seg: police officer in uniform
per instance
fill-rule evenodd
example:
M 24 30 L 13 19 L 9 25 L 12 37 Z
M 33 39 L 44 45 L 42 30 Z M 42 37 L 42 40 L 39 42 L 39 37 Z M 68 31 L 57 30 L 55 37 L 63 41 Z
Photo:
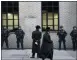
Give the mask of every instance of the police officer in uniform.
M 32 57 L 30 58 L 34 58 L 35 57 L 35 53 L 37 53 L 37 58 L 39 58 L 40 46 L 41 33 L 40 30 L 39 32 L 40 26 L 38 24 L 36 27 L 36 30 L 32 32 L 32 40 L 33 38 L 32 47 Z
M 66 43 L 65 37 L 67 36 L 67 32 L 63 29 L 63 26 L 60 26 L 60 29 L 57 34 L 59 38 L 59 50 L 61 50 L 61 44 L 63 41 L 64 48 L 66 51 L 66 46 L 65 41 Z
M 19 46 L 21 42 L 21 47 L 23 50 L 23 41 L 25 33 L 24 32 L 21 28 L 20 26 L 19 28 L 15 29 L 16 31 L 15 32 L 17 40 L 17 47 L 19 50 Z
M 1 35 L 1 47 L 3 47 L 3 43 L 5 42 L 6 43 L 6 47 L 9 48 L 8 43 L 8 38 L 10 31 L 7 29 L 3 27 L 2 26 Z
M 43 36 L 43 40 L 42 45 L 40 51 L 40 56 L 42 59 L 43 60 L 46 58 L 50 58 L 48 59 L 53 60 L 53 41 L 51 40 L 50 33 L 50 28 L 48 27 L 47 26 L 46 31 Z
M 75 26 L 74 25 L 73 29 L 70 34 L 71 38 L 72 38 L 73 50 L 76 50 L 77 44 L 76 46 L 77 42 L 77 27 Z

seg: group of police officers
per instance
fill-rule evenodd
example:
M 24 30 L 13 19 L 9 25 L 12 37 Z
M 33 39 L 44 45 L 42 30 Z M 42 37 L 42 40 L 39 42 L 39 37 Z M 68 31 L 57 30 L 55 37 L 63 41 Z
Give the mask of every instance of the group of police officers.
M 18 50 L 21 42 L 21 47 L 23 50 L 23 39 L 25 34 L 23 30 L 22 31 L 21 27 L 17 28 L 15 28 L 14 31 L 15 36 L 16 34 L 17 42 L 16 40 L 17 44 L 17 45 Z M 3 47 L 3 43 L 5 42 L 6 43 L 6 47 L 9 48 L 8 42 L 8 38 L 11 33 L 11 30 L 9 30 L 4 27 L 2 27 L 1 34 L 1 47 Z
M 66 45 L 65 41 L 66 43 L 65 37 L 67 36 L 67 32 L 63 29 L 63 26 L 60 26 L 60 29 L 57 34 L 59 38 L 59 51 L 61 48 L 61 43 L 63 42 L 64 49 L 66 50 Z M 70 34 L 72 40 L 73 48 L 74 52 L 77 48 L 77 27 L 75 26 L 74 25 L 73 29 Z
M 42 34 L 43 33 L 39 31 L 40 27 L 38 24 L 36 27 L 36 30 L 32 32 L 32 40 L 33 38 L 32 47 L 32 57 L 30 58 L 34 58 L 35 57 L 35 53 L 37 53 L 37 58 L 42 58 L 42 60 L 44 60 L 46 58 L 50 58 L 50 60 L 54 59 L 53 58 L 53 41 L 51 40 L 50 33 L 50 29 L 48 26 L 46 29 L 45 34 L 44 32 L 41 48 L 40 45 L 40 41 Z M 58 32 L 57 33 L 57 34 L 59 38 L 59 42 L 58 40 L 59 44 L 59 50 L 61 50 L 61 43 L 63 42 L 64 49 L 66 50 L 66 40 L 65 39 L 67 35 L 67 33 L 63 28 L 63 26 L 60 26 L 60 28 Z M 23 30 L 22 31 L 21 27 L 13 29 L 15 30 L 15 34 L 17 39 L 17 48 L 19 48 L 19 43 L 21 43 L 21 47 L 23 50 L 23 39 L 25 34 Z M 2 26 L 1 35 L 1 46 L 3 46 L 4 41 L 6 43 L 6 47 L 9 48 L 8 41 L 8 36 L 10 35 L 10 31 L 7 29 L 3 27 Z M 77 46 L 77 27 L 75 26 L 74 25 L 72 32 L 70 33 L 71 39 L 72 37 L 73 50 L 76 50 Z

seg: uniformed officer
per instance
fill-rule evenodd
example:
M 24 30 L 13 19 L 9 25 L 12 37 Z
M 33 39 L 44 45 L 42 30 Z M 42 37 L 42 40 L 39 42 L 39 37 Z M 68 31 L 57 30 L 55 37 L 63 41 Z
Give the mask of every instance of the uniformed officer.
M 15 32 L 17 40 L 17 47 L 19 50 L 19 45 L 21 42 L 21 47 L 23 50 L 23 41 L 25 33 L 24 32 L 21 28 L 20 26 L 19 28 L 15 29 L 16 31 Z
M 1 47 L 3 47 L 3 43 L 5 42 L 6 43 L 6 47 L 9 48 L 8 43 L 8 37 L 10 32 L 9 31 L 9 30 L 4 27 L 2 27 L 1 34 Z
M 51 40 L 50 33 L 50 28 L 48 27 L 47 26 L 45 34 L 43 36 L 43 40 L 40 52 L 40 56 L 42 59 L 43 60 L 46 58 L 49 58 L 51 60 L 53 59 L 53 41 Z
M 40 46 L 41 33 L 40 30 L 39 32 L 40 26 L 38 24 L 36 27 L 36 30 L 32 32 L 32 40 L 33 38 L 32 47 L 32 57 L 30 58 L 34 58 L 35 57 L 35 53 L 37 53 L 37 58 L 39 58 Z
M 66 51 L 66 46 L 65 41 L 66 43 L 65 37 L 67 36 L 67 32 L 63 29 L 63 26 L 60 26 L 60 29 L 57 34 L 59 38 L 59 51 L 61 48 L 61 44 L 63 41 L 64 48 Z
M 76 50 L 77 44 L 76 46 L 77 42 L 77 27 L 75 26 L 74 25 L 73 29 L 70 34 L 71 38 L 72 38 L 73 50 Z

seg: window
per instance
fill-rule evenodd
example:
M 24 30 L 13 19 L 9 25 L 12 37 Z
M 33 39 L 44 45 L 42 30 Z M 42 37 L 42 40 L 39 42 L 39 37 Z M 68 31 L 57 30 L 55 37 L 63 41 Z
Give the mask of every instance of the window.
M 18 9 L 19 11 L 19 6 L 18 1 L 1 1 L 1 19 L 2 25 L 1 23 L 2 26 L 7 28 L 8 29 L 13 30 L 14 28 L 18 28 L 19 26 L 19 13 Z
M 43 1 L 42 4 L 42 30 L 45 31 L 46 27 L 50 27 L 51 31 L 58 31 L 59 27 L 59 2 L 57 1 Z

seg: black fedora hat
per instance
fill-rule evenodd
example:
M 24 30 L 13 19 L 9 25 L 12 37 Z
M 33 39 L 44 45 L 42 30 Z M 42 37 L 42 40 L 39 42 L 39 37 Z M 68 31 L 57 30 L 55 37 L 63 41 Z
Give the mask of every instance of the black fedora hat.
M 39 29 L 41 27 L 38 25 L 37 24 L 36 29 Z
M 46 27 L 46 31 L 50 31 L 50 27 Z

